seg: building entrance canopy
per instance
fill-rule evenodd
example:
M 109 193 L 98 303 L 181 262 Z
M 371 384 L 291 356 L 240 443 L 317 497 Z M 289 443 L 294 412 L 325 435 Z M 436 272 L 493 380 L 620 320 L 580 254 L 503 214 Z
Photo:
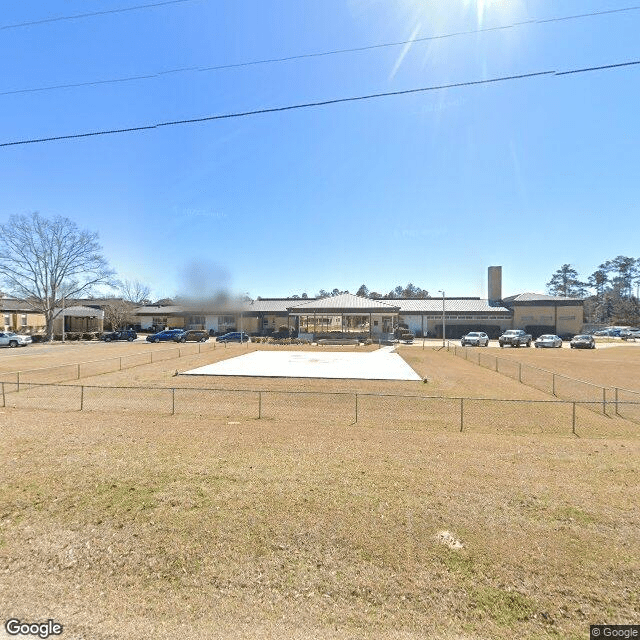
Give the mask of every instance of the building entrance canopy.
M 384 333 L 392 333 L 398 322 L 399 307 L 391 303 L 368 299 L 351 294 L 341 294 L 307 302 L 288 308 L 289 316 L 297 320 L 299 332 L 314 334 L 336 332 L 370 335 Z

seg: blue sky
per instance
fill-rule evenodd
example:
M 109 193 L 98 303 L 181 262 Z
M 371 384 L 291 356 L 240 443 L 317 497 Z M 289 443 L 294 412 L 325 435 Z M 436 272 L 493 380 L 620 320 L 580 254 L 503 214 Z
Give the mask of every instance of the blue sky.
M 543 290 L 552 273 L 563 263 L 572 263 L 585 279 L 603 261 L 619 255 L 639 256 L 640 65 L 576 75 L 544 77 L 369 100 L 324 107 L 82 139 L 0 148 L 0 220 L 29 211 L 69 217 L 81 227 L 98 231 L 105 254 L 121 277 L 148 282 L 156 298 L 222 283 L 236 291 L 267 297 L 335 288 L 355 291 L 363 282 L 381 293 L 410 281 L 434 294 L 486 296 L 486 267 L 503 265 L 503 295 Z M 623 1 L 475 0 L 420 2 L 416 0 L 242 0 L 192 0 L 162 7 L 0 30 L 0 142 L 109 129 L 547 70 L 565 70 L 639 59 L 640 10 L 516 27 L 374 50 L 214 71 L 165 71 L 214 66 L 390 42 L 631 6 Z M 0 26 L 144 4 L 145 0 L 42 0 L 26 3 L 4 3 Z M 7 94 L 18 90 L 152 74 L 150 79 L 83 87 Z

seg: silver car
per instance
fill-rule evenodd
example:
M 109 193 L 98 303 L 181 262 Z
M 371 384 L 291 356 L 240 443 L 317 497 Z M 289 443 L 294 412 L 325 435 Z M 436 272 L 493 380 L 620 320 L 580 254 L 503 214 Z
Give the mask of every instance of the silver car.
M 537 338 L 534 343 L 536 348 L 561 348 L 563 342 L 561 338 L 556 335 L 550 334 L 544 334 Z
M 636 328 L 629 328 L 620 331 L 620 336 L 623 340 L 627 340 L 631 339 L 635 341 L 635 340 L 640 338 L 640 329 Z
M 4 331 L 6 332 L 0 332 L 0 346 L 16 347 L 21 346 L 26 346 L 32 342 L 31 336 L 27 335 L 23 335 Z
M 489 338 L 487 334 L 483 332 L 471 332 L 462 337 L 461 342 L 461 346 L 488 346 Z

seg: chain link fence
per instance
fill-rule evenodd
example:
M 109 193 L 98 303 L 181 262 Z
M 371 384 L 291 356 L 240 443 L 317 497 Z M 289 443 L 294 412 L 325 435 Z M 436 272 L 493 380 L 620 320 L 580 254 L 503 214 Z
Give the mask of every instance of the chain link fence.
M 195 355 L 216 349 L 215 341 L 178 346 L 167 349 L 141 352 L 92 361 L 68 364 L 4 373 L 0 373 L 0 378 L 7 383 L 14 383 L 19 386 L 25 383 L 41 383 L 41 384 L 66 382 L 114 372 L 139 366 L 179 358 L 190 355 Z
M 617 387 L 606 387 L 553 372 L 508 358 L 501 358 L 478 349 L 472 349 L 448 343 L 446 348 L 455 355 L 469 361 L 507 376 L 524 384 L 561 399 L 577 402 L 593 411 L 608 415 L 613 415 L 640 423 L 640 411 L 636 406 L 640 401 L 640 392 Z
M 193 416 L 211 419 L 290 421 L 301 421 L 307 424 L 338 424 L 391 429 L 443 430 L 464 432 L 546 434 L 569 435 L 638 435 L 638 428 L 628 419 L 640 417 L 640 394 L 628 397 L 619 392 L 617 398 L 606 398 L 604 412 L 599 415 L 594 411 L 601 411 L 602 402 L 551 400 L 513 400 L 342 392 L 320 392 L 162 387 L 113 387 L 89 385 L 0 382 L 1 404 L 5 408 L 73 412 L 137 413 Z

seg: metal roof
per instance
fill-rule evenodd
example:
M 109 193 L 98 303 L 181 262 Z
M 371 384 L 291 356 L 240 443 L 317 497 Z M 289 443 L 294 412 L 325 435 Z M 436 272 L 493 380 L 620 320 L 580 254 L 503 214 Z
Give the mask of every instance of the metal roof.
M 250 313 L 251 312 L 261 312 L 282 313 L 286 314 L 290 307 L 298 303 L 305 303 L 315 301 L 315 298 L 267 298 L 246 303 L 243 309 Z
M 328 313 L 356 312 L 369 313 L 398 313 L 399 307 L 392 301 L 383 301 L 375 299 L 370 299 L 352 294 L 340 294 L 298 304 L 289 306 L 290 312 L 297 314 Z
M 509 314 L 512 312 L 506 307 L 493 304 L 488 299 L 450 298 L 445 298 L 444 302 L 446 313 L 480 313 L 503 314 Z M 441 313 L 443 306 L 442 298 L 429 298 L 425 299 L 398 299 L 394 301 L 400 305 L 400 313 L 406 314 L 415 313 L 419 314 L 424 313 Z
M 104 311 L 101 309 L 83 306 L 72 306 L 63 308 L 54 308 L 54 315 L 58 315 L 68 317 L 87 317 L 104 318 Z
M 185 308 L 182 306 L 177 306 L 145 306 L 135 309 L 133 313 L 136 315 L 155 315 L 159 316 L 172 315 L 176 315 L 185 313 Z
M 6 311 L 24 311 L 37 313 L 31 305 L 27 302 L 23 300 L 12 298 L 0 298 L 0 309 Z
M 556 296 L 549 295 L 530 292 L 520 294 L 504 298 L 503 301 L 508 303 L 515 302 L 570 302 L 581 303 L 584 301 L 580 298 Z

